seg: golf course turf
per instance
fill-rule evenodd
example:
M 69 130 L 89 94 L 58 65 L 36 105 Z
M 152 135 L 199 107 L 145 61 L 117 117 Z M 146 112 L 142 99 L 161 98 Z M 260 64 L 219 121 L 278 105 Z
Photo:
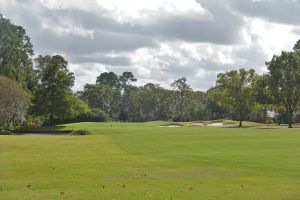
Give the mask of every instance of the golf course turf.
M 300 200 L 300 129 L 274 128 L 263 129 L 255 128 L 237 128 L 200 126 L 164 127 L 158 127 L 164 122 L 130 123 L 82 123 L 62 125 L 62 129 L 77 130 L 87 130 L 92 134 L 81 136 L 59 135 L 22 135 L 0 136 L 0 200 L 53 200 L 57 199 L 72 200 L 109 200 L 113 199 L 136 200 L 146 199 L 183 200 L 193 199 L 200 200 Z

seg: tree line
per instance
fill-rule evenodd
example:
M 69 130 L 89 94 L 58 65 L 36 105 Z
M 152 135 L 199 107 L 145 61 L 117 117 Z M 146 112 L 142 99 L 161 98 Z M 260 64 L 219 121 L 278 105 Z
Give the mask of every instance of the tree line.
M 290 128 L 296 120 L 296 113 L 299 107 L 300 99 L 300 39 L 295 45 L 292 52 L 282 51 L 281 55 L 274 55 L 271 61 L 266 62 L 268 73 L 259 75 L 253 69 L 247 70 L 243 68 L 218 74 L 216 85 L 205 92 L 193 90 L 185 77 L 176 80 L 170 85 L 170 89 L 164 88 L 158 84 L 148 83 L 142 87 L 134 84 L 137 80 L 133 73 L 126 71 L 119 75 L 112 72 L 106 72 L 99 74 L 95 83 L 85 85 L 82 91 L 73 92 L 75 77 L 73 73 L 68 70 L 68 63 L 62 55 L 40 55 L 34 58 L 34 51 L 30 39 L 23 27 L 13 24 L 10 20 L 0 15 L 0 130 L 10 130 L 22 124 L 27 126 L 44 125 L 51 125 L 63 123 L 86 121 L 132 121 L 139 122 L 155 120 L 190 121 L 228 118 L 240 121 L 242 127 L 242 121 L 247 120 L 266 123 L 267 119 L 267 112 L 272 110 L 277 114 L 273 122 L 279 123 L 287 123 Z

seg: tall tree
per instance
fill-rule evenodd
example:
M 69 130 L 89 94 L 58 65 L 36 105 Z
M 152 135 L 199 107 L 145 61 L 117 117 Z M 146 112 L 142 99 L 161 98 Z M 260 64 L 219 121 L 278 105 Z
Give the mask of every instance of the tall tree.
M 119 95 L 118 91 L 114 90 L 110 87 L 106 85 L 91 84 L 87 84 L 84 86 L 84 90 L 80 93 L 80 98 L 86 101 L 91 108 L 96 108 L 100 109 L 105 112 L 105 114 L 113 119 L 117 120 L 119 113 L 119 109 L 117 105 L 119 102 L 115 102 L 115 100 L 119 100 L 118 93 Z
M 188 104 L 188 113 L 189 117 L 187 117 L 191 120 L 196 120 L 207 119 L 206 102 L 206 95 L 204 92 L 198 91 L 192 91 L 194 92 L 190 92 Z
M 215 87 L 211 87 L 206 93 L 207 97 L 206 102 L 206 108 L 209 116 L 207 117 L 210 119 L 219 119 L 224 118 L 224 116 L 228 115 L 229 112 L 228 107 L 222 106 L 223 104 L 222 99 L 223 101 L 222 96 L 223 96 L 221 91 L 220 88 Z
M 188 80 L 184 77 L 174 81 L 171 85 L 175 90 L 177 103 L 176 104 L 176 114 L 175 118 L 180 121 L 182 121 L 187 120 L 187 116 L 186 116 L 188 104 L 187 102 L 188 100 L 188 96 L 192 90 L 190 86 L 186 83 L 187 81 Z
M 271 92 L 269 85 L 270 85 L 270 78 L 268 74 L 262 74 L 264 75 L 257 76 L 257 77 L 254 81 L 254 93 L 256 104 L 256 106 L 258 109 L 263 111 L 263 117 L 264 123 L 266 123 L 267 115 L 267 111 L 271 109 L 272 109 L 273 105 L 274 99 Z
M 132 72 L 123 72 L 123 73 L 120 77 L 119 75 L 119 79 L 121 86 L 124 90 L 129 86 L 132 85 L 130 84 L 137 81 L 137 80 L 134 76 Z
M 297 105 L 299 103 L 300 93 L 300 55 L 296 52 L 283 52 L 279 56 L 275 55 L 270 62 L 265 63 L 268 67 L 270 78 L 270 85 L 271 91 L 275 99 L 275 103 L 279 106 L 284 106 L 288 120 L 288 124 L 289 128 L 292 128 L 293 118 L 294 113 Z
M 157 84 L 148 83 L 142 87 L 139 88 L 133 99 L 134 103 L 135 115 L 135 120 L 138 121 L 142 121 L 163 120 L 167 120 L 168 118 L 168 108 L 167 101 L 166 90 Z
M 67 62 L 62 56 L 56 55 L 51 57 L 47 56 L 43 58 L 40 56 L 38 60 L 38 67 L 40 71 L 41 84 L 38 89 L 35 93 L 33 112 L 37 115 L 42 115 L 49 119 L 49 124 L 54 124 L 58 120 L 62 120 L 66 118 L 66 114 L 70 106 L 68 97 L 72 94 L 71 88 L 74 84 L 74 75 L 68 71 Z
M 25 115 L 30 102 L 30 97 L 28 93 L 23 89 L 22 88 L 20 84 L 6 77 L 2 76 L 0 76 L 0 89 L 1 93 L 0 98 L 0 133 L 2 129 L 12 129 L 17 126 L 21 124 L 25 119 Z
M 250 70 L 240 69 L 239 71 L 235 70 L 230 71 L 225 73 L 218 74 L 217 81 L 217 87 L 221 93 L 218 94 L 222 95 L 221 101 L 221 105 L 231 110 L 238 116 L 239 122 L 239 126 L 242 127 L 243 116 L 247 115 L 251 109 L 255 102 L 253 91 L 253 82 L 256 76 L 255 70 Z
M 295 44 L 293 48 L 294 51 L 296 52 L 300 52 L 300 38 Z
M 98 76 L 96 81 L 96 85 L 100 85 L 102 87 L 101 94 L 103 98 L 103 100 L 106 100 L 106 109 L 101 108 L 104 112 L 114 120 L 118 120 L 120 112 L 121 89 L 120 77 L 113 72 L 105 72 L 100 74 L 100 76 Z M 103 96 L 103 95 L 107 95 L 108 96 Z M 99 86 L 98 89 L 100 89 Z M 105 92 L 102 91 L 107 91 Z
M 23 27 L 12 24 L 10 20 L 5 18 L 0 13 L 0 74 L 8 77 L 18 82 L 22 83 L 23 86 L 33 90 L 36 84 L 37 84 L 36 80 L 34 71 L 32 65 L 31 57 L 34 53 L 32 43 L 31 45 L 30 39 Z
M 133 99 L 135 94 L 138 90 L 138 88 L 137 87 L 132 85 L 132 83 L 137 81 L 132 72 L 123 72 L 123 73 L 119 78 L 121 86 L 122 94 L 120 105 L 121 111 L 120 109 L 120 114 L 119 118 L 124 121 L 127 121 L 134 117 L 130 115 L 134 114 Z
M 103 73 L 102 73 L 97 77 L 96 84 L 109 86 L 110 87 L 113 89 L 119 89 L 120 85 L 119 77 L 113 72 L 105 72 Z

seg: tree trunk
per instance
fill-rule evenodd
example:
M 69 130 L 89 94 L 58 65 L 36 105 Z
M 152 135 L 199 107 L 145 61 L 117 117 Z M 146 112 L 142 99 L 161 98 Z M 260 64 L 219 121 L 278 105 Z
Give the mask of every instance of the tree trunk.
M 49 118 L 49 125 L 53 125 L 54 124 L 53 120 L 54 122 L 54 115 L 52 110 Z
M 54 105 L 54 93 L 52 89 L 51 94 L 51 109 L 50 113 L 49 122 L 50 125 L 54 125 L 54 108 L 55 110 Z
M 267 109 L 264 109 L 264 124 L 266 124 L 267 120 Z
M 288 128 L 293 128 L 292 123 L 293 114 L 293 110 L 292 109 L 288 109 L 288 114 L 287 112 L 288 116 Z
M 279 112 L 277 123 L 277 125 L 281 125 L 281 123 L 282 113 Z
M 240 109 L 239 114 L 239 127 L 242 127 L 242 111 Z

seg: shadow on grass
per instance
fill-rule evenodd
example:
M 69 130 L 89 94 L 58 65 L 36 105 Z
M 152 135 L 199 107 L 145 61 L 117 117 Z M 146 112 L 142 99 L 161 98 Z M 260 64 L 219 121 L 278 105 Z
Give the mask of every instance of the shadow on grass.
M 288 126 L 289 125 L 265 125 L 259 126 L 255 125 L 253 126 L 241 126 L 243 127 L 237 126 L 225 126 L 222 128 L 239 128 L 241 129 L 246 128 L 261 129 L 289 129 Z M 292 126 L 294 127 L 290 129 L 299 129 L 300 127 L 299 125 L 294 125 L 296 126 Z
M 254 126 L 241 126 L 243 127 L 237 126 L 224 126 L 221 128 L 241 128 L 239 129 L 248 128 L 254 128 Z
M 19 134 L 46 134 L 57 135 L 61 135 L 70 134 L 73 130 L 64 129 L 67 127 L 65 126 L 61 126 L 61 125 L 59 126 L 51 126 L 33 127 L 21 127 L 15 130 L 14 133 Z
M 89 131 L 85 130 L 74 130 L 66 129 L 65 130 L 66 126 L 60 125 L 58 126 L 52 126 L 34 127 L 22 127 L 14 131 L 14 134 L 21 135 L 79 135 L 89 135 L 90 133 Z

